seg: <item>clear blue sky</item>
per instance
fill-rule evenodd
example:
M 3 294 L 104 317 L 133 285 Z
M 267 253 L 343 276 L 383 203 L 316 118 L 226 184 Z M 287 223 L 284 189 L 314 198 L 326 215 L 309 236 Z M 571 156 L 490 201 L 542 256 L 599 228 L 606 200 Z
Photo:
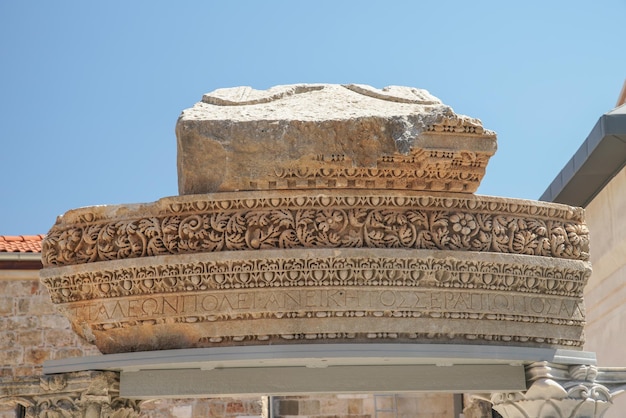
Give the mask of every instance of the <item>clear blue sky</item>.
M 484 126 L 498 132 L 499 150 L 490 163 L 479 194 L 537 199 L 581 144 L 599 117 L 613 108 L 626 75 L 625 0 L 585 1 L 323 1 L 131 1 L 93 2 L 0 0 L 0 171 L 0 235 L 47 233 L 57 215 L 80 206 L 146 202 L 177 194 L 175 123 L 180 112 L 201 99 L 202 94 L 217 88 L 246 85 L 262 90 L 274 85 L 304 82 L 359 83 L 375 86 L 402 85 L 425 88 L 461 113 L 482 119 Z

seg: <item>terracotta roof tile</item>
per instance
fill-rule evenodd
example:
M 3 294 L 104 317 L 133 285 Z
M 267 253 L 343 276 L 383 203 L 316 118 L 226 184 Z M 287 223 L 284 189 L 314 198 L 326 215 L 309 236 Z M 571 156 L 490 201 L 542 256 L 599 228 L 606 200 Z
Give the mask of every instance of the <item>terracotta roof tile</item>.
M 0 236 L 0 252 L 22 252 L 41 253 L 41 245 L 42 241 L 45 236 L 43 233 L 39 235 L 30 235 L 8 236 Z

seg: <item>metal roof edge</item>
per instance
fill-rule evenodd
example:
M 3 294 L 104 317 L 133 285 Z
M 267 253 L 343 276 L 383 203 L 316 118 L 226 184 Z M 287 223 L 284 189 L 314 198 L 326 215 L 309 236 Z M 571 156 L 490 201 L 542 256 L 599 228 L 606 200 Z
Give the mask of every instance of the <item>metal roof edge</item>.
M 538 200 L 585 207 L 626 164 L 626 114 L 604 114 L 598 120 L 585 140 L 544 192 Z

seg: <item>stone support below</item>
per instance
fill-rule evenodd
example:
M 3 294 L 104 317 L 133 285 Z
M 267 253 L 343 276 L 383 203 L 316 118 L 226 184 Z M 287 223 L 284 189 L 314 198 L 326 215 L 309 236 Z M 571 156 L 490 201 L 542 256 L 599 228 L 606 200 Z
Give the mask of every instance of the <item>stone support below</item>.
M 491 396 L 493 408 L 505 418 L 598 418 L 603 417 L 608 408 L 612 405 L 613 398 L 623 392 L 626 387 L 626 368 L 602 368 L 586 365 L 565 365 L 546 362 L 537 362 L 526 366 L 526 377 L 529 388 L 526 392 L 504 393 L 496 393 Z
M 379 89 L 361 85 L 298 84 L 258 91 L 248 87 L 215 90 L 179 117 L 176 128 L 180 195 L 151 203 L 74 209 L 60 217 L 42 242 L 40 277 L 57 309 L 68 318 L 75 333 L 96 346 L 104 356 L 46 361 L 43 379 L 0 385 L 0 404 L 21 405 L 30 418 L 138 418 L 138 400 L 255 396 L 302 396 L 277 403 L 279 416 L 323 417 L 319 399 L 303 399 L 331 392 L 352 395 L 373 394 L 374 417 L 399 413 L 397 394 L 433 392 L 448 395 L 448 411 L 458 417 L 462 407 L 460 393 L 474 393 L 478 400 L 466 408 L 466 418 L 601 418 L 626 385 L 626 369 L 598 368 L 583 349 L 586 318 L 583 294 L 590 276 L 589 237 L 583 209 L 560 204 L 474 195 L 496 148 L 496 135 L 476 119 L 458 114 L 424 90 L 395 86 Z M 370 416 L 354 401 L 351 416 Z M 194 416 L 219 416 L 213 411 Z
M 135 401 L 119 398 L 119 373 L 109 371 L 103 372 L 89 371 L 43 376 L 39 379 L 31 379 L 7 383 L 0 386 L 0 404 L 21 405 L 24 409 L 26 418 L 52 417 L 57 418 L 134 418 L 139 416 L 139 406 Z
M 463 418 L 493 418 L 492 403 L 488 400 L 489 395 L 478 396 L 475 394 L 463 394 Z

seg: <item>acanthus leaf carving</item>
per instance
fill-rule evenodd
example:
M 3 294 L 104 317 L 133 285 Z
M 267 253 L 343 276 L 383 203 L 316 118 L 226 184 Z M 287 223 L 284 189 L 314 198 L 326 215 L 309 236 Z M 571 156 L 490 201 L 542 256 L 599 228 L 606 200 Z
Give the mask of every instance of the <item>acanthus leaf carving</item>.
M 26 418 L 81 418 L 85 417 L 102 418 L 138 418 L 140 411 L 139 404 L 133 400 L 119 398 L 119 373 L 113 372 L 84 371 L 46 376 L 42 376 L 39 380 L 34 379 L 17 381 L 0 384 L 0 403 L 16 404 L 22 405 L 25 409 Z M 19 392 L 20 396 L 4 395 L 13 392 Z
M 547 362 L 537 362 L 526 366 L 526 374 L 529 388 L 526 392 L 506 393 L 494 393 L 491 397 L 492 407 L 505 418 L 547 417 L 562 418 L 601 418 L 612 404 L 614 396 L 622 393 L 626 383 L 626 369 L 602 368 L 590 365 L 571 365 L 555 364 Z
M 419 259 L 383 256 L 373 257 L 345 256 L 294 258 L 285 257 L 277 258 L 268 255 L 267 258 L 248 259 L 244 256 L 230 260 L 213 260 L 170 263 L 166 265 L 130 266 L 109 270 L 95 270 L 87 269 L 83 272 L 72 273 L 61 270 L 49 275 L 42 275 L 42 279 L 47 286 L 55 303 L 102 298 L 188 290 L 260 287 L 262 282 L 271 287 L 287 287 L 297 282 L 319 285 L 325 282 L 338 286 L 373 286 L 394 284 L 410 287 L 449 287 L 461 289 L 490 289 L 533 294 L 550 294 L 581 298 L 583 289 L 591 270 L 584 265 L 554 267 L 487 261 L 476 259 L 435 258 L 428 256 Z M 388 273 L 393 275 L 393 280 L 385 279 Z M 268 272 L 272 272 L 271 281 L 265 281 L 269 277 Z
M 476 202 L 468 199 L 450 198 L 435 200 L 431 197 L 405 198 L 398 204 L 386 197 L 364 196 L 357 199 L 340 196 L 317 197 L 313 199 L 250 199 L 245 203 L 255 209 L 231 209 L 242 206 L 242 201 L 229 201 L 225 208 L 196 204 L 204 210 L 182 209 L 173 204 L 168 211 L 153 216 L 115 220 L 104 219 L 86 224 L 68 222 L 54 227 L 44 241 L 42 257 L 45 266 L 57 266 L 160 255 L 264 249 L 313 248 L 332 248 L 339 247 L 429 249 L 507 253 L 581 260 L 588 259 L 588 230 L 581 221 L 570 216 L 560 220 L 536 208 L 537 215 L 524 214 L 529 208 L 515 206 L 520 213 L 498 214 L 501 210 L 514 209 L 510 202 L 500 209 L 505 202 Z

